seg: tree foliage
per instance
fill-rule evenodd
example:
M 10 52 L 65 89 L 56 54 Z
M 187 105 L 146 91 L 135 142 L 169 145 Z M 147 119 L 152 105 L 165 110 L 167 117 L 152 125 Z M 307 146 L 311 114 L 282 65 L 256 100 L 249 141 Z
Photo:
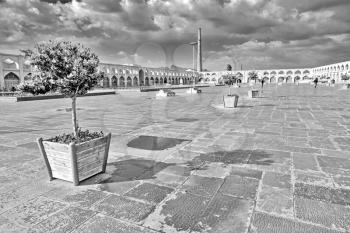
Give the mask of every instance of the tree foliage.
M 31 64 L 35 69 L 30 81 L 25 82 L 18 87 L 23 92 L 29 92 L 34 95 L 43 94 L 50 92 L 58 92 L 72 99 L 72 113 L 73 135 L 79 142 L 79 137 L 86 134 L 79 134 L 80 131 L 77 123 L 76 104 L 76 97 L 79 95 L 84 95 L 91 89 L 104 77 L 104 73 L 98 71 L 99 60 L 97 56 L 88 48 L 83 47 L 81 44 L 76 44 L 69 42 L 50 41 L 37 44 L 34 50 L 22 50 L 26 57 L 29 57 Z
M 258 78 L 258 74 L 254 71 L 252 71 L 248 73 L 248 76 L 250 80 L 255 80 L 255 82 Z
M 227 71 L 232 71 L 232 66 L 229 64 L 227 64 L 227 68 L 226 66 Z
M 68 97 L 72 97 L 86 94 L 88 90 L 94 87 L 103 75 L 103 74 L 97 71 L 99 61 L 98 57 L 90 49 L 86 48 L 79 44 L 75 44 L 70 42 L 64 42 L 50 41 L 37 44 L 34 50 L 22 50 L 30 59 L 31 65 L 35 68 L 35 72 L 30 81 L 26 82 L 19 86 L 19 89 L 25 92 L 29 92 L 35 95 L 40 94 L 44 94 L 51 91 L 61 93 Z

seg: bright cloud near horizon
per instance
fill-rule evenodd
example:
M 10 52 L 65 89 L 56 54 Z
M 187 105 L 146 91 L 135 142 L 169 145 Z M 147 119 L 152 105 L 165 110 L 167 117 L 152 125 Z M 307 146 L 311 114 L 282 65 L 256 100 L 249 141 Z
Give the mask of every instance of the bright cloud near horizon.
M 203 68 L 210 70 L 224 70 L 228 64 L 238 68 L 242 65 L 244 69 L 293 68 L 307 68 L 350 60 L 350 0 L 0 0 L 0 52 L 13 53 L 18 54 L 20 49 L 31 48 L 38 42 L 52 39 L 79 42 L 93 49 L 99 56 L 102 62 L 121 64 L 136 64 L 152 67 L 164 67 L 172 64 L 188 68 L 192 67 L 192 48 L 188 43 L 196 40 L 198 27 L 202 28 Z

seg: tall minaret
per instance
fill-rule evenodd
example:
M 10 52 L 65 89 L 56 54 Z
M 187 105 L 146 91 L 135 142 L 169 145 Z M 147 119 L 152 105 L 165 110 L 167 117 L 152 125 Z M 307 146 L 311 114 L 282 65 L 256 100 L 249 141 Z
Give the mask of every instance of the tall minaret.
M 197 50 L 197 72 L 201 72 L 202 70 L 202 55 L 201 38 L 201 28 L 199 28 L 198 31 L 198 36 L 197 47 L 198 45 Z

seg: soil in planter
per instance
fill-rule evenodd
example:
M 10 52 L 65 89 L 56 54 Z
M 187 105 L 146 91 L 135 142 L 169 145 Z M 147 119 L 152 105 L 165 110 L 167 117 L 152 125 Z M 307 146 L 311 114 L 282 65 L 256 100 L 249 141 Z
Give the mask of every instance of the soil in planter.
M 173 138 L 160 137 L 150 136 L 146 136 L 142 135 L 130 141 L 127 145 L 129 147 L 146 150 L 163 150 L 174 147 L 177 145 L 190 140 L 181 139 Z
M 78 137 L 75 137 L 73 133 L 68 134 L 64 134 L 56 136 L 47 140 L 48 141 L 66 144 L 68 144 L 72 142 L 78 142 L 80 143 L 92 140 L 98 138 L 100 138 L 104 136 L 104 134 L 101 130 L 101 132 L 91 132 L 88 130 L 84 131 L 80 129 L 79 129 L 78 133 Z

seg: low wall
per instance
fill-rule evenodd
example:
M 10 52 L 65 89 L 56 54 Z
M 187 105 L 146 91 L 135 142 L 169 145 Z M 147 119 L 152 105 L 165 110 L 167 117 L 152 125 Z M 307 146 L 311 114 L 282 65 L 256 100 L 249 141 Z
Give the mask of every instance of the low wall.
M 179 86 L 172 86 L 164 87 L 166 86 L 160 87 L 141 87 L 140 90 L 142 92 L 157 91 L 167 89 L 184 89 L 191 88 L 194 86 L 192 85 L 183 85 Z M 202 88 L 206 87 L 210 87 L 210 85 L 206 85 L 208 84 L 204 85 L 195 85 L 195 87 L 202 87 Z
M 54 99 L 58 99 L 65 98 L 65 96 L 63 95 L 58 94 L 56 95 L 50 95 L 32 96 L 22 96 L 12 97 L 10 98 L 18 102 L 27 101 L 43 100 Z M 113 95 L 117 93 L 114 91 L 102 91 L 100 92 L 95 92 L 87 93 L 87 94 L 83 96 L 79 96 L 79 97 L 92 96 L 109 95 Z M 4 98 L 5 97 L 0 97 L 0 98 Z M 7 98 L 9 98 L 8 96 Z

